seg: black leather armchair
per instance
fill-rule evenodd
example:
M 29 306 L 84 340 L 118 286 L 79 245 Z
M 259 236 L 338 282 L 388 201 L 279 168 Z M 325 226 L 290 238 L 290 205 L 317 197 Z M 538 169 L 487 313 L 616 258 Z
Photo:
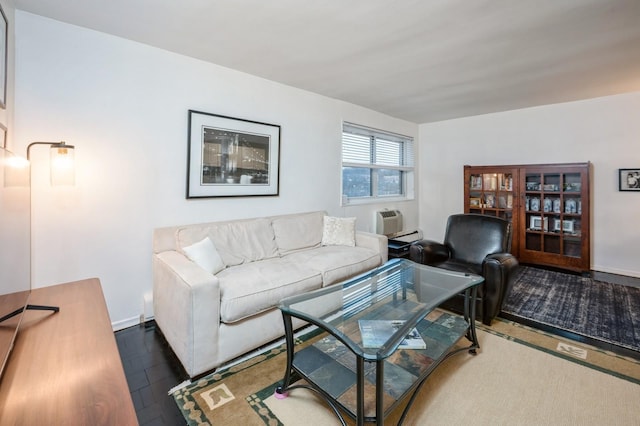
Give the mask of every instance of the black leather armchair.
M 511 223 L 501 218 L 477 214 L 457 214 L 449 217 L 443 243 L 427 240 L 416 241 L 409 247 L 410 259 L 419 263 L 456 271 L 473 273 L 484 277 L 485 281 L 480 287 L 478 293 L 477 316 L 485 325 L 491 325 L 492 320 L 500 313 L 503 303 L 511 289 L 512 281 L 519 264 L 516 258 L 509 253 L 511 246 Z M 463 295 L 459 295 L 443 303 L 442 307 L 459 312 L 463 310 Z

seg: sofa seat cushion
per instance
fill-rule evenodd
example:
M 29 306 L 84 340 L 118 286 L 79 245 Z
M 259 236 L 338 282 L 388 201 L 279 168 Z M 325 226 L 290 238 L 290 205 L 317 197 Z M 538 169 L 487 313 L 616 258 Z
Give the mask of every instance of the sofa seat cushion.
M 316 289 L 322 287 L 322 277 L 320 273 L 304 264 L 287 262 L 279 258 L 274 258 L 240 265 L 228 268 L 220 272 L 217 276 L 220 282 L 220 313 L 221 321 L 225 323 L 232 323 L 276 307 L 283 298 Z
M 323 246 L 316 248 L 302 251 L 286 255 L 282 259 L 294 264 L 303 264 L 310 268 L 320 271 L 322 275 L 323 286 L 327 286 L 347 279 L 356 275 L 374 268 L 380 264 L 380 254 L 374 250 L 362 247 L 332 246 Z

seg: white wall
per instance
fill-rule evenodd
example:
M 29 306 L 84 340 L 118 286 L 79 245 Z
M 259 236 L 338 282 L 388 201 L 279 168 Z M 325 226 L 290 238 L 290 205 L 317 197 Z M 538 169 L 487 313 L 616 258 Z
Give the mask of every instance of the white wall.
M 450 214 L 463 212 L 463 165 L 486 165 L 579 162 L 591 161 L 593 165 L 592 174 L 592 269 L 640 277 L 640 226 L 637 218 L 640 207 L 640 193 L 618 191 L 618 168 L 640 168 L 640 92 L 486 115 L 420 125 L 421 154 L 419 164 L 421 188 L 418 197 L 420 201 L 420 225 L 426 236 L 442 240 L 446 219 Z
M 143 311 L 143 295 L 151 291 L 151 235 L 154 227 L 324 209 L 337 216 L 357 216 L 360 230 L 373 230 L 373 212 L 380 207 L 399 208 L 407 215 L 407 226 L 417 226 L 417 201 L 383 205 L 340 207 L 340 168 L 341 128 L 343 120 L 413 136 L 417 140 L 418 126 L 383 114 L 155 48 L 26 13 L 16 11 L 16 86 L 15 140 L 24 147 L 34 140 L 64 140 L 76 146 L 76 186 L 72 188 L 51 188 L 48 182 L 48 149 L 33 150 L 33 283 L 37 287 L 95 276 L 100 277 L 111 317 L 116 329 L 133 323 Z M 281 125 L 280 196 L 185 200 L 188 108 L 203 111 Z

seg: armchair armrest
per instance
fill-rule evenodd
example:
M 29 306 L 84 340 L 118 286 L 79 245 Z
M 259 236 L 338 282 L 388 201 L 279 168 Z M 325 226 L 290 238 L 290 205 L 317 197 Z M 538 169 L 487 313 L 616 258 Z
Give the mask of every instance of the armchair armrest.
M 483 262 L 483 275 L 485 279 L 485 297 L 492 308 L 494 318 L 500 311 L 504 301 L 510 292 L 514 276 L 519 266 L 518 259 L 509 253 L 496 253 L 486 256 Z
M 441 243 L 430 240 L 420 240 L 412 243 L 409 251 L 411 260 L 426 265 L 433 265 L 447 261 L 450 257 L 450 251 L 448 247 Z
M 206 365 L 216 358 L 219 326 L 220 322 L 220 291 L 218 278 L 198 266 L 179 252 L 170 250 L 153 255 L 153 293 L 154 315 L 156 322 L 190 376 L 197 372 L 204 371 L 211 368 Z

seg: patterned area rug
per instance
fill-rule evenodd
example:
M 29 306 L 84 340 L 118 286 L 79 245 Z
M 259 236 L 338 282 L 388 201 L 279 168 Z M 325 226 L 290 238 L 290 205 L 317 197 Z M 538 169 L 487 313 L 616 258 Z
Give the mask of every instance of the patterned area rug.
M 640 288 L 597 281 L 587 277 L 530 267 L 522 266 L 514 282 L 512 290 L 503 307 L 503 312 L 518 317 L 523 318 L 640 352 Z
M 604 424 L 614 417 L 619 425 L 636 424 L 635 405 L 640 397 L 640 361 L 578 343 L 499 318 L 489 327 L 478 325 L 481 352 L 474 357 L 464 352 L 446 361 L 430 377 L 409 412 L 408 425 L 429 424 L 459 424 L 472 422 L 479 425 L 510 424 L 541 424 Z M 222 372 L 217 372 L 173 392 L 173 396 L 189 425 L 323 425 L 340 424 L 327 405 L 306 389 L 295 389 L 284 401 L 273 397 L 274 390 L 281 381 L 286 364 L 286 354 L 283 344 Z M 304 346 L 312 344 L 321 337 L 316 335 L 299 338 L 298 344 Z M 387 417 L 387 423 L 396 424 L 401 406 Z M 456 399 L 455 410 L 451 409 L 451 395 L 464 395 Z M 486 391 L 499 388 L 500 392 Z

